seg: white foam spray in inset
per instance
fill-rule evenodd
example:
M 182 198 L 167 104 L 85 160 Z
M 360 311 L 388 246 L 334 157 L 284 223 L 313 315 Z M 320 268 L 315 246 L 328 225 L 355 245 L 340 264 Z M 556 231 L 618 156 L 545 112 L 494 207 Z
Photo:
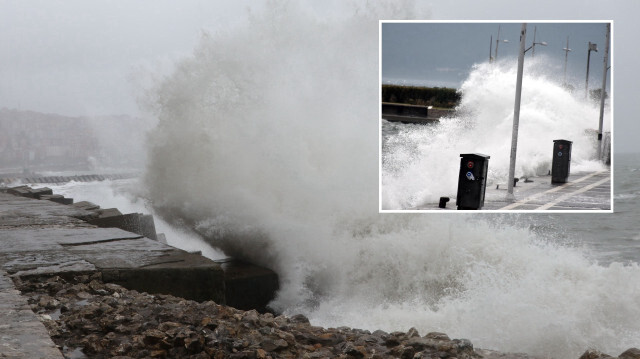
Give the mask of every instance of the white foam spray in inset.
M 264 13 L 252 13 L 248 26 L 205 37 L 192 56 L 178 64 L 173 75 L 158 84 L 148 96 L 160 123 L 149 140 L 149 162 L 145 179 L 149 199 L 163 218 L 193 227 L 224 253 L 260 264 L 279 272 L 281 289 L 271 306 L 287 314 L 305 313 L 313 324 L 391 330 L 443 331 L 454 337 L 469 337 L 476 347 L 575 358 L 590 346 L 616 355 L 640 338 L 640 306 L 640 269 L 636 264 L 600 266 L 587 260 L 582 250 L 556 245 L 556 238 L 540 235 L 524 226 L 510 224 L 497 217 L 378 214 L 378 19 L 417 17 L 410 2 L 380 10 L 366 6 L 358 8 L 351 17 L 319 18 L 294 3 L 270 2 Z M 526 224 L 536 221 L 522 217 Z
M 461 87 L 462 99 L 455 115 L 441 120 L 439 124 L 432 126 L 399 126 L 399 134 L 388 139 L 382 153 L 383 159 L 381 187 L 383 209 L 406 209 L 427 203 L 436 203 L 441 196 L 455 197 L 460 154 L 467 153 L 479 153 L 490 156 L 489 162 L 488 185 L 501 184 L 506 187 L 509 167 L 513 121 L 516 68 L 516 61 L 503 61 L 496 63 L 476 64 L 468 78 Z M 595 130 L 598 126 L 599 108 L 592 103 L 572 94 L 545 73 L 546 60 L 540 56 L 534 60 L 528 59 L 523 83 L 516 162 L 516 177 L 546 175 L 551 167 L 553 140 L 564 139 L 572 141 L 571 172 L 602 169 L 602 165 L 595 161 Z M 607 127 L 610 121 L 609 110 L 607 113 Z

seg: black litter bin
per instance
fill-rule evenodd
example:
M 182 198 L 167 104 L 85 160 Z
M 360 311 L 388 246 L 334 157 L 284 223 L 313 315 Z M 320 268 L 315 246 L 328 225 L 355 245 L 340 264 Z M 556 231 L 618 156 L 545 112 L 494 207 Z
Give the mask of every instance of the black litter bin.
M 482 208 L 484 204 L 486 184 L 486 180 L 488 169 L 488 161 L 490 156 L 479 154 L 460 154 L 461 158 L 456 203 L 458 210 L 477 210 Z
M 570 173 L 571 151 L 572 145 L 572 141 L 562 139 L 554 140 L 552 165 L 551 176 L 552 176 L 551 183 L 566 183 L 568 179 Z

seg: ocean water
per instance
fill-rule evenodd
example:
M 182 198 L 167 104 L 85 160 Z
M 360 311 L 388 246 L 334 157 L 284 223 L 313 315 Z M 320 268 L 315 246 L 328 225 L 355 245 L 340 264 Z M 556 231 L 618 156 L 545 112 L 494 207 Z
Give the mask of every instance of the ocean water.
M 235 29 L 205 36 L 193 54 L 176 65 L 175 74 L 162 78 L 144 96 L 159 124 L 148 135 L 148 161 L 143 178 L 116 198 L 142 203 L 169 226 L 194 234 L 203 246 L 268 267 L 278 272 L 282 287 L 271 306 L 287 314 L 304 313 L 314 325 L 405 331 L 414 326 L 422 334 L 438 330 L 456 338 L 468 338 L 478 347 L 561 358 L 577 358 L 589 347 L 615 355 L 640 343 L 640 272 L 637 242 L 638 226 L 632 216 L 638 205 L 639 182 L 634 176 L 640 165 L 634 156 L 615 158 L 616 214 L 546 215 L 379 214 L 378 18 L 421 18 L 410 2 L 379 7 L 368 5 L 353 9 L 352 14 L 321 18 L 295 3 L 274 2 Z M 411 183 L 402 181 L 410 171 L 420 172 L 421 162 L 400 149 L 416 147 L 419 153 L 429 150 L 428 133 L 405 131 L 406 145 L 392 145 L 393 158 L 382 159 L 391 177 L 382 178 L 389 206 L 408 204 Z M 567 110 L 539 102 L 523 107 L 523 115 L 538 118 L 531 123 L 545 123 L 546 117 L 569 116 L 575 111 L 591 114 L 592 109 L 566 97 Z M 479 66 L 473 75 L 500 83 L 513 66 L 506 64 L 500 67 Z M 564 97 L 543 75 L 525 81 Z M 485 110 L 487 119 L 509 120 L 497 104 Z M 477 128 L 481 126 L 459 117 L 449 123 L 452 128 Z M 545 146 L 539 155 L 534 144 L 530 147 L 519 147 L 533 159 L 548 154 Z M 575 151 L 575 161 L 590 167 L 590 152 Z M 104 199 L 113 196 L 112 183 L 102 182 Z M 73 192 L 83 186 L 71 183 L 68 194 L 80 201 L 84 197 Z M 533 164 L 519 171 L 537 171 L 539 164 Z M 468 98 L 469 103 L 483 103 L 482 98 Z M 117 207 L 100 198 L 95 203 Z M 448 138 L 441 143 L 462 143 Z
M 640 329 L 637 319 L 640 314 L 637 304 L 640 299 L 640 228 L 637 223 L 637 211 L 640 206 L 640 181 L 635 176 L 640 169 L 639 155 L 617 155 L 615 171 L 615 214 L 549 214 L 429 215 L 389 214 L 343 221 L 330 231 L 332 235 L 314 241 L 282 235 L 276 243 L 267 246 L 270 251 L 281 250 L 268 266 L 278 271 L 282 281 L 282 289 L 272 306 L 288 314 L 305 313 L 314 325 L 335 326 L 345 325 L 372 330 L 406 330 L 414 326 L 423 334 L 430 331 L 443 331 L 454 337 L 471 339 L 475 346 L 500 350 L 524 352 L 558 358 L 577 358 L 586 348 L 595 348 L 615 355 L 629 347 L 636 346 Z M 141 197 L 139 179 L 53 185 L 54 192 L 81 200 L 90 200 L 103 206 L 120 208 L 123 213 L 136 212 L 155 213 L 148 201 Z M 199 237 L 179 224 L 169 224 L 156 216 L 157 232 L 165 232 L 170 244 L 189 250 L 200 250 L 213 259 L 224 257 L 211 238 Z M 243 244 L 249 246 L 265 244 L 245 238 Z M 282 228 L 281 233 L 297 233 L 290 229 Z
M 566 221 L 565 228 L 571 236 L 589 244 L 595 258 L 604 263 L 619 262 L 625 263 L 630 262 L 640 262 L 640 226 L 638 220 L 638 214 L 640 207 L 640 155 L 627 153 L 615 155 L 614 178 L 614 213 L 610 215 L 588 215 L 582 216 L 574 214 L 559 217 L 558 220 Z

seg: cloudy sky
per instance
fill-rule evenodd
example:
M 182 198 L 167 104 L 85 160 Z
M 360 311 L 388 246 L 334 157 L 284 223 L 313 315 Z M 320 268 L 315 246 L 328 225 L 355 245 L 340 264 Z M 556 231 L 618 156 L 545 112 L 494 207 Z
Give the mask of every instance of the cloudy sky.
M 467 77 L 473 65 L 489 61 L 489 51 L 495 59 L 496 42 L 499 44 L 497 57 L 499 61 L 517 61 L 519 49 L 519 36 L 522 22 L 493 23 L 479 22 L 446 22 L 432 21 L 423 23 L 405 22 L 383 22 L 381 29 L 381 73 L 383 83 L 410 83 L 428 86 L 441 86 L 458 88 Z M 590 88 L 600 88 L 602 83 L 602 75 L 606 36 L 606 24 L 601 22 L 583 23 L 566 22 L 562 23 L 551 22 L 537 23 L 527 23 L 526 48 L 532 47 L 526 52 L 525 63 L 531 62 L 534 57 L 539 61 L 543 61 L 548 76 L 563 81 L 565 60 L 565 49 L 568 39 L 570 52 L 566 55 L 567 71 L 567 81 L 577 87 L 584 90 L 589 41 L 598 45 L 598 52 L 590 52 Z M 500 42 L 496 41 L 500 30 Z M 537 45 L 533 47 L 534 37 Z
M 246 20 L 248 11 L 259 11 L 266 1 L 134 0 L 130 1 L 82 0 L 0 0 L 0 107 L 75 115 L 138 114 L 136 99 L 140 90 L 140 73 L 169 71 L 174 62 L 187 55 L 194 49 L 203 31 L 224 31 Z M 414 3 L 427 11 L 431 20 L 490 20 L 499 22 L 509 20 L 614 20 L 614 101 L 615 147 L 617 151 L 637 152 L 635 134 L 640 132 L 640 122 L 633 120 L 639 111 L 636 63 L 640 57 L 636 39 L 640 26 L 636 18 L 640 10 L 640 2 L 633 0 L 602 1 L 586 0 L 516 2 L 508 0 L 418 1 Z M 536 48 L 536 56 L 561 51 L 556 49 L 566 38 L 561 32 L 539 26 L 538 31 L 539 40 L 549 42 L 551 46 Z M 488 56 L 489 36 L 498 32 L 494 25 L 478 35 L 477 56 L 479 62 Z M 335 0 L 324 2 L 306 2 L 306 6 L 322 14 L 335 12 L 345 8 L 342 2 Z M 570 39 L 570 47 L 577 50 L 569 55 L 572 69 L 580 69 L 578 61 L 587 55 L 583 45 Z M 454 63 L 439 67 L 442 72 L 464 74 L 465 64 Z M 508 56 L 517 46 L 513 42 L 500 47 L 499 56 Z M 591 68 L 595 77 L 600 68 L 601 61 L 595 61 Z M 504 38 L 514 41 L 515 36 L 505 27 Z

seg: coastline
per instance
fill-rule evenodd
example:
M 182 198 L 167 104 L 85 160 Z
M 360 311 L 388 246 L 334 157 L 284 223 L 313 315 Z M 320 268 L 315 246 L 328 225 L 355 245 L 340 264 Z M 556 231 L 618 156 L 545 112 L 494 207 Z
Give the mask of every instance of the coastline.
M 117 284 L 106 282 L 101 271 L 72 271 L 59 270 L 51 272 L 17 272 L 10 275 L 14 284 L 44 327 L 59 350 L 67 358 L 316 358 L 472 358 L 536 359 L 540 357 L 519 353 L 503 353 L 491 350 L 474 348 L 472 343 L 465 339 L 452 339 L 443 333 L 433 332 L 423 335 L 413 328 L 405 332 L 370 331 L 346 327 L 328 328 L 313 326 L 304 315 L 285 316 L 268 313 L 262 314 L 255 310 L 241 310 L 208 300 L 194 301 L 171 295 L 149 293 L 125 288 Z M 6 230 L 16 226 L 33 226 L 37 221 L 45 234 L 48 218 L 11 225 L 11 213 L 7 212 L 1 227 Z M 640 349 L 632 348 L 619 355 L 620 359 L 640 359 Z M 587 350 L 579 359 L 611 358 L 594 350 Z M 79 226 L 87 230 L 93 226 L 73 218 L 66 226 Z M 31 204 L 54 202 L 52 197 L 48 200 L 24 199 Z M 65 225 L 57 216 L 49 225 Z

